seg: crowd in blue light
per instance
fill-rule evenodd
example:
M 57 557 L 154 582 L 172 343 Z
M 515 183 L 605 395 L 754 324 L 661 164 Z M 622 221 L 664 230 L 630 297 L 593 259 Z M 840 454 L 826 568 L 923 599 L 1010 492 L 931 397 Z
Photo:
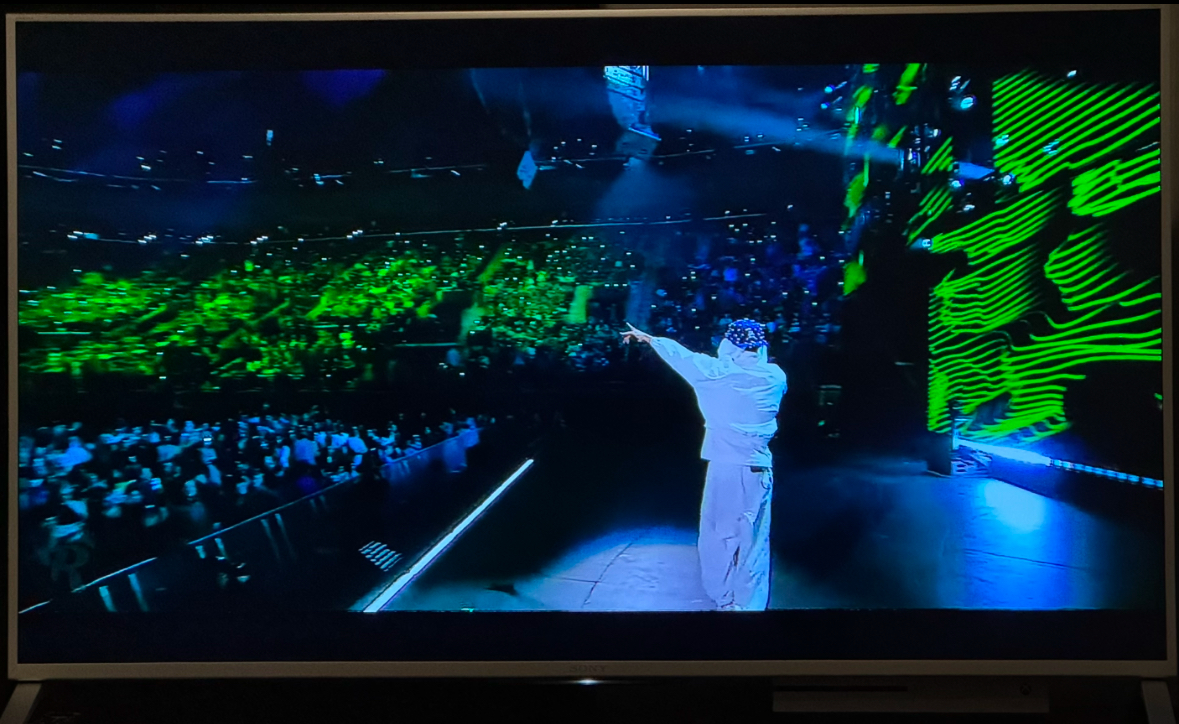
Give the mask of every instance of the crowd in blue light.
M 76 587 L 92 579 L 337 484 L 387 480 L 393 463 L 428 447 L 494 421 L 489 418 L 464 416 L 452 410 L 445 414 L 401 414 L 381 427 L 351 425 L 313 409 L 302 414 L 275 413 L 265 409 L 257 414 L 244 414 L 222 421 L 201 424 L 172 420 L 99 429 L 81 423 L 42 428 L 19 438 L 19 512 L 23 554 L 22 597 L 41 598 Z

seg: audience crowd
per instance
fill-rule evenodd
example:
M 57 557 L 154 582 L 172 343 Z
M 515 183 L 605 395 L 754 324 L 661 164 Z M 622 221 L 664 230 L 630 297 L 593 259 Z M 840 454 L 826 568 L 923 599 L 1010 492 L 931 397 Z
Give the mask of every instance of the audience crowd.
M 73 588 L 95 578 L 336 484 L 385 478 L 395 462 L 468 430 L 494 423 L 490 418 L 462 417 L 453 411 L 441 417 L 403 414 L 380 428 L 351 425 L 312 410 L 302 414 L 276 414 L 267 409 L 259 414 L 211 423 L 169 420 L 137 426 L 121 424 L 107 430 L 92 430 L 79 423 L 39 429 L 19 438 L 19 503 L 21 550 L 33 579 L 22 578 L 22 596 L 36 590 L 45 595 Z
M 663 274 L 655 293 L 648 331 L 682 340 L 698 349 L 715 349 L 729 324 L 739 318 L 752 318 L 766 325 L 770 344 L 779 345 L 799 336 L 818 337 L 822 343 L 838 330 L 843 264 L 847 255 L 823 248 L 805 225 L 800 226 L 798 235 L 789 243 L 778 238 L 776 221 L 764 225 L 753 223 L 731 224 L 726 237 L 703 239 L 695 259 L 678 274 Z
M 152 269 L 132 278 L 107 278 L 96 272 L 82 274 L 73 286 L 22 292 L 20 315 L 22 342 L 22 368 L 27 372 L 66 374 L 93 381 L 112 371 L 171 386 L 217 388 L 224 380 L 288 378 L 313 387 L 352 388 L 389 379 L 395 349 L 404 344 L 456 345 L 444 364 L 457 369 L 516 369 L 526 366 L 582 371 L 605 370 L 624 358 L 617 335 L 628 321 L 704 349 L 713 347 L 729 320 L 745 316 L 763 320 L 776 344 L 805 334 L 824 344 L 837 329 L 845 254 L 843 240 L 822 243 L 809 226 L 752 216 L 744 220 L 701 226 L 692 232 L 565 236 L 555 231 L 509 241 L 478 237 L 431 240 L 352 241 L 329 247 L 312 243 L 259 248 L 248 259 L 205 259 L 211 271 L 197 281 L 185 281 L 181 273 Z M 185 274 L 198 277 L 196 258 Z

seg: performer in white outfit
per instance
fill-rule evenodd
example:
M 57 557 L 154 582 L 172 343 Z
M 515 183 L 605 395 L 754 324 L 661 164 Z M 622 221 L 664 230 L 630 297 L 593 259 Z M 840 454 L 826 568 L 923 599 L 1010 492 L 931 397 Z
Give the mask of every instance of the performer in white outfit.
M 715 357 L 692 352 L 670 339 L 649 335 L 631 326 L 623 335 L 625 344 L 633 340 L 649 344 L 694 389 L 706 431 L 700 457 L 708 462 L 702 502 L 698 546 L 705 589 L 720 610 L 764 610 L 768 607 L 770 580 L 770 506 L 773 486 L 772 457 L 767 446 L 777 431 L 776 415 L 787 386 L 785 373 L 769 361 L 763 326 L 744 318 L 730 324 Z

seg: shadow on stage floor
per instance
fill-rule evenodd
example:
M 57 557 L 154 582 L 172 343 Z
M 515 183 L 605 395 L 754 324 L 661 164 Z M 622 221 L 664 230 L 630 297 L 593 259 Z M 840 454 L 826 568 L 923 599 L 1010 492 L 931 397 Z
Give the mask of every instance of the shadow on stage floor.
M 925 463 L 876 453 L 859 457 L 837 456 L 825 464 L 792 464 L 790 455 L 779 455 L 775 468 L 771 608 L 878 608 L 1047 609 L 1149 608 L 1162 599 L 1162 513 L 1130 517 L 1080 509 L 1000 481 L 983 478 L 940 478 L 925 473 Z M 536 466 L 439 559 L 385 608 L 391 610 L 697 611 L 714 608 L 702 589 L 695 544 L 704 466 L 681 440 L 652 438 L 639 447 L 617 445 L 618 431 L 581 432 L 538 454 Z

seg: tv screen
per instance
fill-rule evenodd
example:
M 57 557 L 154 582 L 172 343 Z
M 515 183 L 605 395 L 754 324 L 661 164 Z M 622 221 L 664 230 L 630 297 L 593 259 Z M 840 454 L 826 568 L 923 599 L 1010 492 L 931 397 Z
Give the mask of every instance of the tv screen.
M 534 673 L 569 673 L 543 662 L 759 662 L 765 672 L 784 662 L 942 662 L 1052 661 L 1099 674 L 1118 661 L 1168 666 L 1170 472 L 1165 461 L 1164 290 L 1163 87 L 1158 11 L 844 16 L 725 15 L 371 19 L 205 19 L 201 22 L 20 22 L 9 24 L 17 61 L 9 82 L 14 267 L 10 486 L 16 671 L 108 672 L 80 665 L 224 663 L 277 666 L 332 662 L 353 674 L 403 662 L 530 662 Z

